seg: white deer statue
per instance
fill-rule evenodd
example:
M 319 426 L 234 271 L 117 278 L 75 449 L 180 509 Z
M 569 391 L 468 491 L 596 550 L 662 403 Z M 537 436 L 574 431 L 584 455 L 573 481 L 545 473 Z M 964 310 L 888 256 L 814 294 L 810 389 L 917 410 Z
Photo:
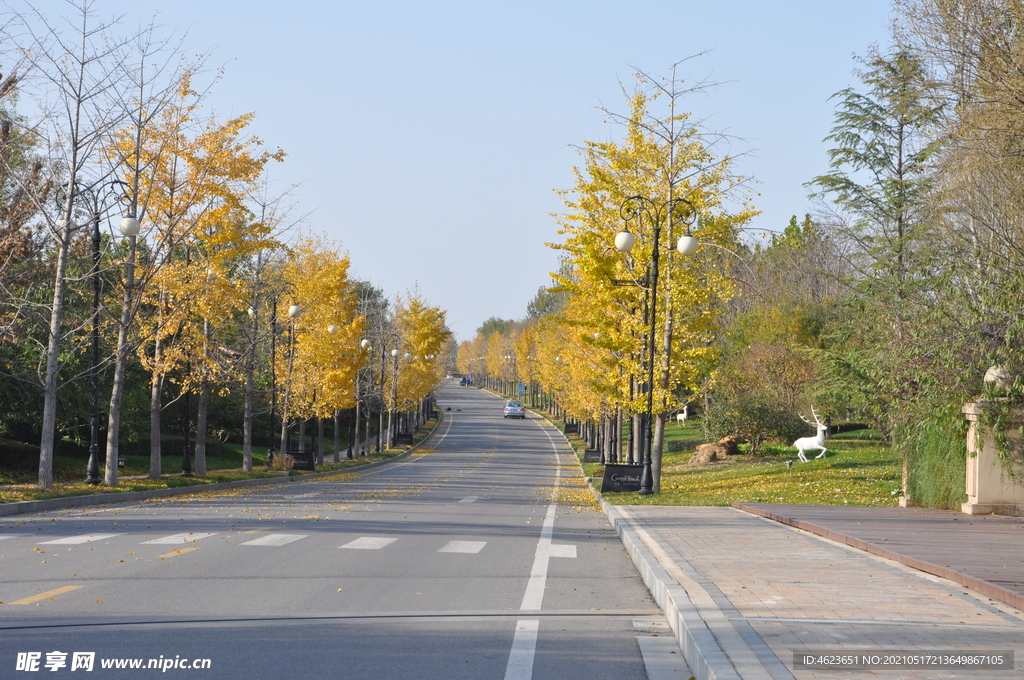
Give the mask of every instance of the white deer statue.
M 800 415 L 801 419 L 811 425 L 815 426 L 817 430 L 816 436 L 810 437 L 805 437 L 797 439 L 792 445 L 798 450 L 798 456 L 801 462 L 809 462 L 805 454 L 808 450 L 820 449 L 821 453 L 815 457 L 819 459 L 824 457 L 827 451 L 825 447 L 825 436 L 828 430 L 828 426 L 822 423 L 816 413 L 812 405 L 811 411 L 815 421 L 813 423 Z

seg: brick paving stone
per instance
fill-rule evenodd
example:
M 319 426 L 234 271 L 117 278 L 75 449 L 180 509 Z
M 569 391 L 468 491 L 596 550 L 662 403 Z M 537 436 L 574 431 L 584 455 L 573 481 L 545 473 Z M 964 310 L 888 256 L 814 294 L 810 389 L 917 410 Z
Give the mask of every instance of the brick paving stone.
M 670 547 L 702 578 L 704 587 L 725 596 L 731 618 L 748 624 L 798 680 L 814 678 L 871 678 L 875 680 L 902 680 L 914 678 L 975 678 L 1019 680 L 1024 676 L 1024 617 L 1010 607 L 964 587 L 869 554 L 730 508 L 700 507 L 631 506 L 626 509 L 659 542 Z M 792 650 L 817 649 L 841 651 L 1016 650 L 1016 669 L 1011 671 L 943 669 L 827 670 L 793 670 Z

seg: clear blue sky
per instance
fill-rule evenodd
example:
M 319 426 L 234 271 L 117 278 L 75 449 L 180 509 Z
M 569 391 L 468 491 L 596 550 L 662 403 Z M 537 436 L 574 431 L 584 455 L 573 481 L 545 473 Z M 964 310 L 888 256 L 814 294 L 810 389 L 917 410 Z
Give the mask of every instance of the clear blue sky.
M 290 154 L 272 171 L 281 188 L 297 183 L 298 212 L 308 213 L 307 226 L 339 240 L 351 254 L 355 274 L 394 294 L 418 285 L 427 300 L 448 310 L 449 325 L 464 340 L 488 317 L 519 318 L 558 260 L 543 243 L 558 239 L 550 213 L 563 209 L 553 190 L 572 188 L 572 166 L 580 162 L 573 145 L 617 136 L 594 106 L 625 110 L 619 86 L 631 80 L 632 66 L 663 75 L 672 63 L 708 49 L 710 54 L 689 63 L 683 73 L 724 83 L 722 87 L 689 103 L 695 116 L 711 116 L 710 127 L 743 138 L 731 150 L 743 154 L 737 169 L 757 179 L 755 205 L 764 212 L 751 226 L 775 230 L 809 209 L 804 182 L 827 169 L 824 139 L 832 125 L 832 93 L 856 83 L 852 55 L 886 42 L 891 3 L 886 0 L 652 0 L 642 3 L 603 0 L 490 2 L 365 0 L 97 0 L 101 15 L 125 14 L 131 26 L 159 12 L 158 24 L 189 33 L 186 44 L 194 52 L 216 47 L 211 63 L 226 69 L 210 100 L 224 115 L 256 110 L 255 134 Z M 55 0 L 36 0 L 51 15 L 62 5 Z

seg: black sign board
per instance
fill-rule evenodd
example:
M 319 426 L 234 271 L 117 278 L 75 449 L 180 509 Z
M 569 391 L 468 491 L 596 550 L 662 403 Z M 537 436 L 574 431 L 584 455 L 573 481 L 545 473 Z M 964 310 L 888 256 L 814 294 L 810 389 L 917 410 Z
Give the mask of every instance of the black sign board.
M 564 427 L 564 433 L 567 434 L 575 433 L 578 434 L 579 432 L 579 423 L 566 423 Z
M 429 413 L 429 418 L 433 419 L 437 419 L 439 416 L 439 411 L 435 410 L 431 410 Z
M 291 454 L 294 459 L 293 470 L 316 471 L 315 462 L 315 453 L 311 451 L 306 452 L 292 452 Z
M 631 465 L 609 464 L 604 467 L 604 475 L 602 483 L 601 492 L 638 492 L 641 487 L 642 465 Z
M 409 433 L 397 433 L 395 436 L 395 443 L 401 445 L 407 445 L 412 446 L 414 443 L 414 439 L 413 434 Z
M 600 450 L 585 450 L 583 460 L 584 463 L 600 463 L 602 458 Z

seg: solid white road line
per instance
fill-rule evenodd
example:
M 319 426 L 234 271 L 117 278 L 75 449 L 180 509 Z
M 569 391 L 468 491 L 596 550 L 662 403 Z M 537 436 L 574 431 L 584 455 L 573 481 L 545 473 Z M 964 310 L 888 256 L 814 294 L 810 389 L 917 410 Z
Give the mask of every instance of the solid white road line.
M 383 548 L 397 540 L 397 538 L 373 537 L 362 537 L 343 545 L 339 548 L 348 549 L 378 550 Z
M 677 680 L 693 676 L 673 636 L 641 636 L 637 639 L 649 680 Z
M 478 554 L 487 543 L 483 541 L 466 541 L 452 540 L 436 552 Z
M 462 499 L 457 502 L 460 503 L 466 503 L 464 504 L 472 503 L 479 499 L 480 497 L 475 496 L 471 496 Z
M 242 543 L 239 545 L 262 546 L 269 546 L 273 547 L 282 546 L 306 537 L 309 535 L 291 534 L 268 534 L 255 539 Z
M 115 537 L 121 534 L 89 534 L 87 535 L 73 536 L 49 541 L 39 542 L 40 545 L 55 544 L 78 544 Z
M 216 534 L 216 532 L 186 532 L 172 535 L 144 542 L 141 544 L 179 544 L 193 542 L 209 537 Z
M 551 504 L 546 515 L 537 547 L 531 573 L 520 609 L 526 611 L 536 611 L 541 609 L 544 593 L 550 557 L 562 557 L 573 558 L 577 557 L 575 545 L 552 545 L 551 540 L 557 505 Z
M 533 667 L 539 628 L 539 620 L 519 620 L 517 624 L 504 679 L 509 680 L 532 680 Z

